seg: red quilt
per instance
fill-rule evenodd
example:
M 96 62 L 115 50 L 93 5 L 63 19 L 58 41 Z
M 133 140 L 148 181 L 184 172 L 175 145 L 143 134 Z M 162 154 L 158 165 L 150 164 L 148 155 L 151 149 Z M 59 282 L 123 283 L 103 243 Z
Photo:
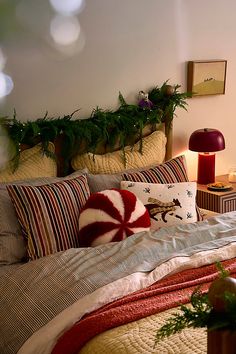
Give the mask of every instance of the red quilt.
M 207 292 L 211 282 L 218 277 L 218 271 L 214 264 L 199 268 L 183 271 L 165 278 L 146 288 L 126 296 L 120 299 L 108 304 L 97 310 L 85 316 L 71 328 L 60 337 L 52 352 L 54 354 L 72 354 L 76 353 L 92 338 L 98 334 L 110 329 L 148 316 L 188 302 L 193 291 L 200 284 L 202 292 Z M 236 277 L 236 258 L 222 262 L 223 266 L 230 272 L 231 276 Z

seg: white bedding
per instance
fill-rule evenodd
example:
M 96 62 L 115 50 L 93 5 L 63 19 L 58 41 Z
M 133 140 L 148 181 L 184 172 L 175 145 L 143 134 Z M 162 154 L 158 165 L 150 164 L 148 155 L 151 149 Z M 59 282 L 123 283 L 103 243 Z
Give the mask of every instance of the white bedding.
M 72 249 L 22 265 L 7 268 L 0 280 L 1 304 L 0 353 L 14 353 L 24 354 L 31 353 L 50 353 L 58 337 L 85 314 L 94 310 L 111 301 L 150 285 L 167 275 L 182 270 L 236 257 L 236 212 L 226 213 L 202 222 L 161 229 L 155 232 L 136 234 L 121 242 L 85 249 Z

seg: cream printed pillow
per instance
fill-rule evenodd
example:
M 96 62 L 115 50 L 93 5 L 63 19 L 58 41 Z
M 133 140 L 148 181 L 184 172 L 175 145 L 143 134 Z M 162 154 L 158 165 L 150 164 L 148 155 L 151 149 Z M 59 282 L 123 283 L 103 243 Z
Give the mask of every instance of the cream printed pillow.
M 121 188 L 132 192 L 143 202 L 149 213 L 151 220 L 151 229 L 157 229 L 160 227 L 195 222 L 197 221 L 196 204 L 196 182 L 186 182 L 167 184 L 158 184 L 137 182 L 121 181 Z

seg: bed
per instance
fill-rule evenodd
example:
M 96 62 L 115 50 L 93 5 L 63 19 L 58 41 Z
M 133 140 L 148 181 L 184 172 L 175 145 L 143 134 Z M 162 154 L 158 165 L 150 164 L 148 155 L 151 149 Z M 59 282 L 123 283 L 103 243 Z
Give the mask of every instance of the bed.
M 205 293 L 212 280 L 219 276 L 214 262 L 221 261 L 234 277 L 236 273 L 236 212 L 211 215 L 203 218 L 195 202 L 196 184 L 188 181 L 185 157 L 180 156 L 170 159 L 170 139 L 158 128 L 143 138 L 143 153 L 140 157 L 139 146 L 126 149 L 126 167 L 122 171 L 117 167 L 120 154 L 116 152 L 103 155 L 86 154 L 75 156 L 71 162 L 74 172 L 68 176 L 57 177 L 57 167 L 54 160 L 40 153 L 41 147 L 37 145 L 22 152 L 19 166 L 13 176 L 6 169 L 0 173 L 0 276 L 1 302 L 0 353 L 83 353 L 207 353 L 206 329 L 188 329 L 154 345 L 156 331 L 172 313 L 178 311 L 179 305 L 188 303 L 192 292 L 199 284 Z M 105 220 L 108 228 L 101 234 L 99 226 L 105 214 L 110 212 L 109 207 L 103 208 L 103 201 L 108 198 L 111 207 L 129 215 L 128 226 L 119 233 L 112 231 L 119 224 L 114 213 L 111 220 Z M 132 202 L 138 210 L 130 213 L 129 209 Z M 121 206 L 118 200 L 127 198 L 127 204 Z M 85 238 L 90 231 L 91 237 L 88 244 Z M 149 204 L 150 209 L 148 223 L 146 217 Z M 169 201 L 162 202 L 165 195 Z M 55 150 L 52 143 L 50 149 Z M 94 214 L 99 214 L 98 220 Z

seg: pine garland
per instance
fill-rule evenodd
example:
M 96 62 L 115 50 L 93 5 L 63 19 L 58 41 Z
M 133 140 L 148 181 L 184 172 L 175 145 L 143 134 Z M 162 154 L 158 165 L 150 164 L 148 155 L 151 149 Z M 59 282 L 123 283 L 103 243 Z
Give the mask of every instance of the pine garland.
M 6 130 L 15 148 L 15 152 L 13 160 L 15 169 L 18 166 L 20 153 L 22 144 L 33 146 L 41 141 L 43 151 L 47 156 L 54 157 L 48 147 L 50 142 L 54 142 L 63 135 L 63 141 L 61 154 L 68 166 L 70 159 L 81 150 L 81 146 L 85 146 L 83 152 L 90 152 L 95 153 L 97 146 L 101 143 L 112 148 L 118 141 L 123 152 L 124 165 L 125 163 L 125 156 L 124 147 L 131 142 L 135 143 L 134 137 L 140 137 L 140 153 L 142 153 L 142 132 L 144 127 L 149 124 L 154 125 L 158 123 L 164 122 L 168 131 L 175 115 L 175 111 L 178 106 L 186 110 L 186 99 L 191 94 L 178 92 L 180 85 L 172 86 L 168 85 L 166 80 L 160 88 L 156 87 L 152 88 L 148 93 L 148 98 L 152 103 L 152 107 L 143 107 L 138 104 L 128 104 L 120 92 L 119 97 L 120 107 L 115 111 L 103 110 L 97 107 L 88 119 L 73 119 L 74 114 L 78 111 L 66 116 L 55 118 L 49 118 L 47 112 L 45 116 L 34 121 L 29 120 L 25 123 L 17 120 L 15 110 L 13 118 L 5 117 L 0 118 L 0 123 Z

